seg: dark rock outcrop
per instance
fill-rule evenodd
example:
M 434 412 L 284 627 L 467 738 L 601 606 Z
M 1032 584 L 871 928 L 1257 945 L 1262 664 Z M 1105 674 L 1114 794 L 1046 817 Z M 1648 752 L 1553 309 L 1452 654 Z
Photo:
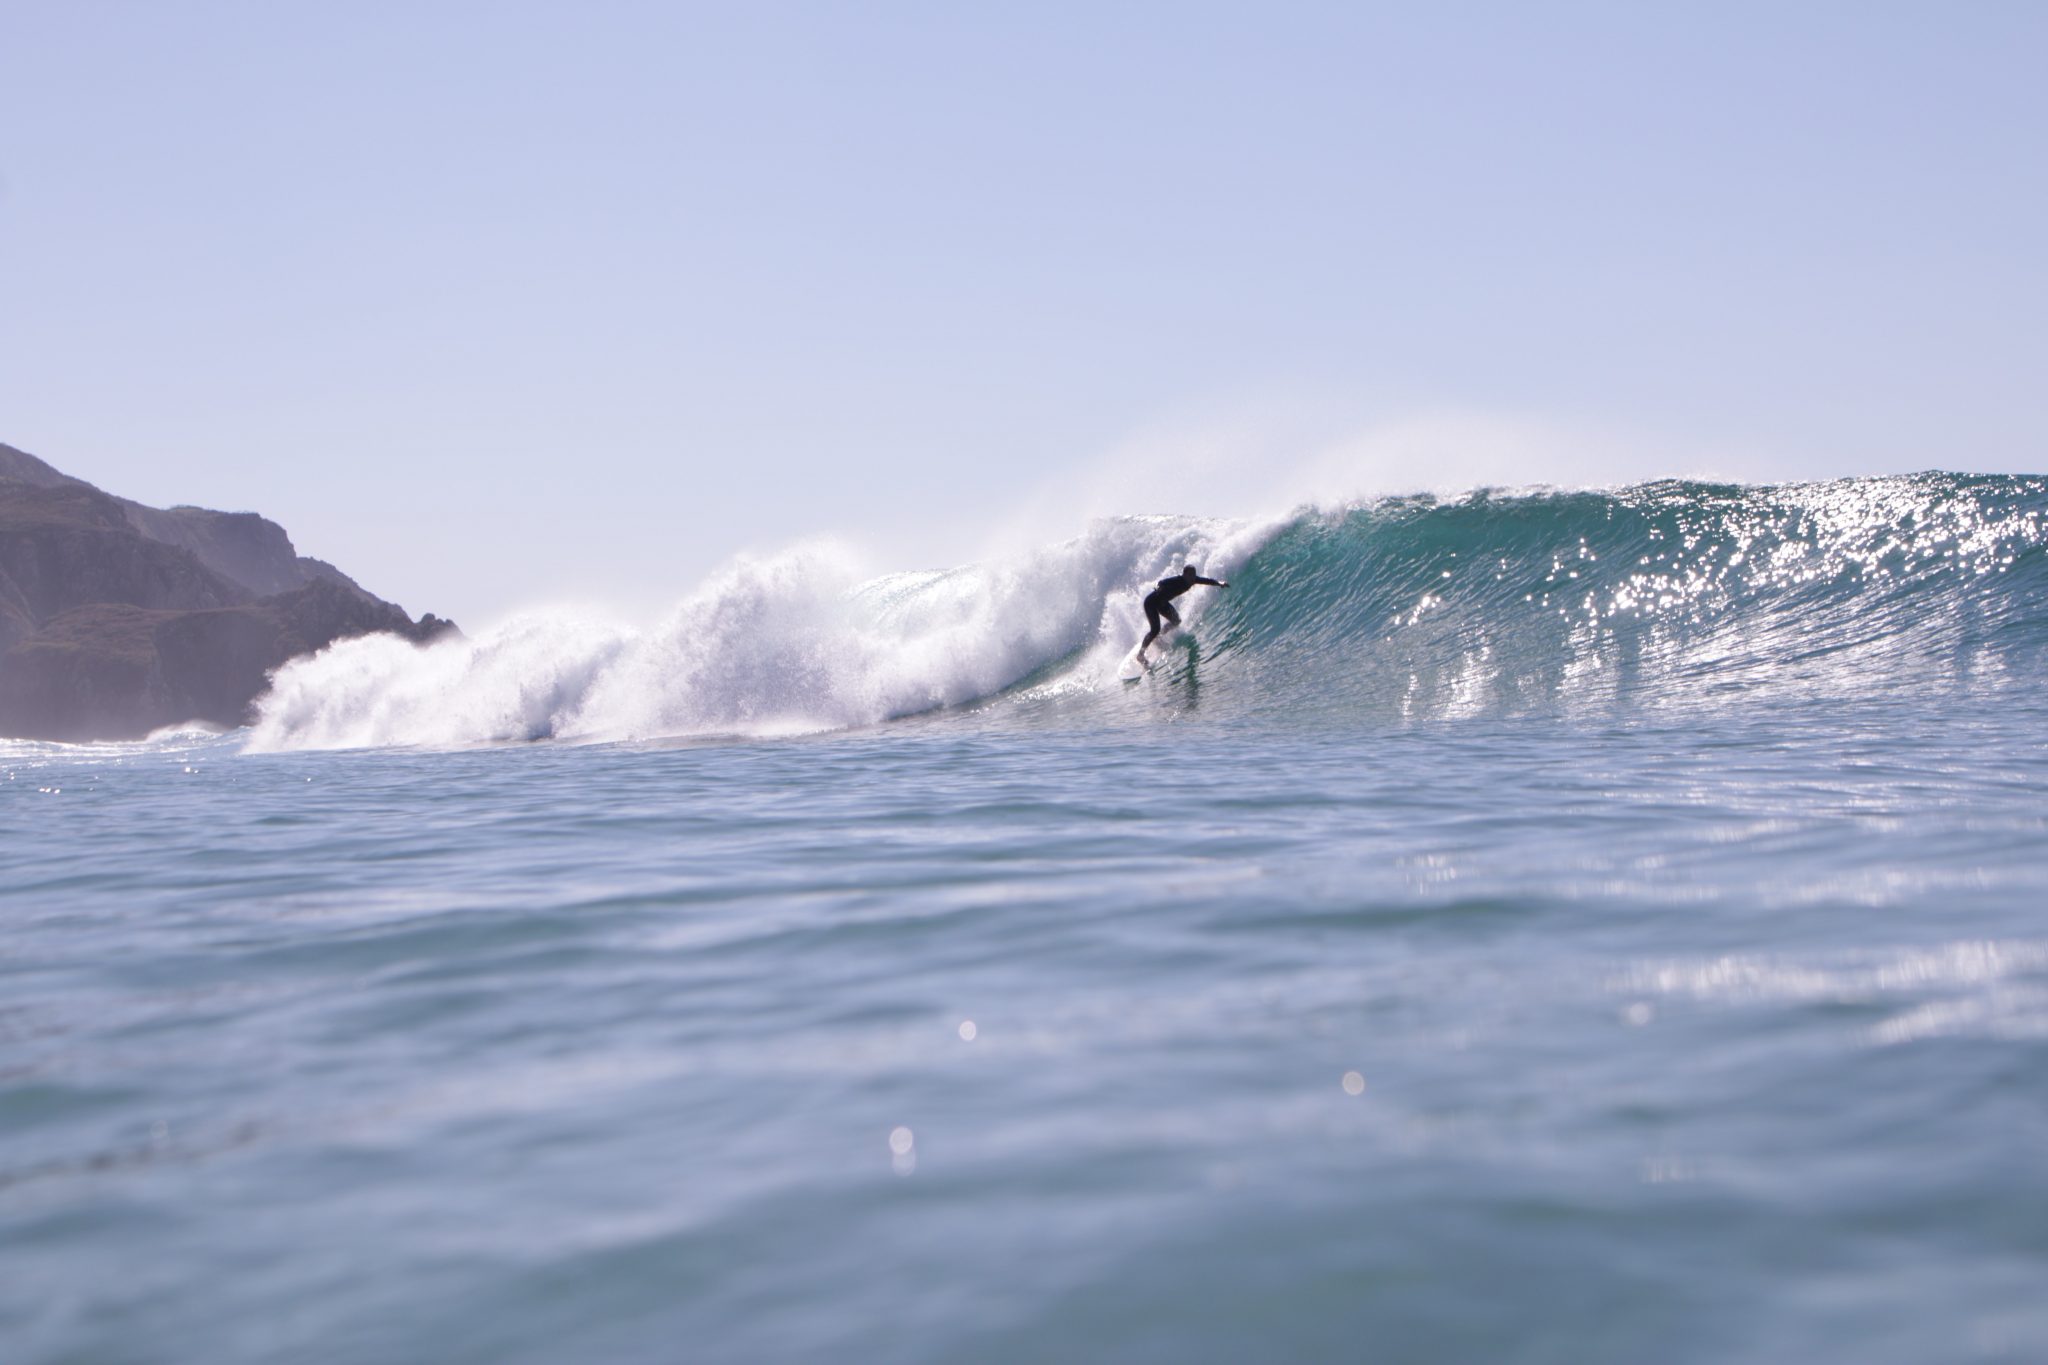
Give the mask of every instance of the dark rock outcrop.
M 298 554 L 283 527 L 253 512 L 225 512 L 189 506 L 160 509 L 102 492 L 92 485 L 63 473 L 28 453 L 0 443 L 0 481 L 12 480 L 44 489 L 84 490 L 114 507 L 130 527 L 149 540 L 191 551 L 206 567 L 260 596 L 289 590 L 322 579 L 360 586 L 329 563 Z
M 132 738 L 187 719 L 230 725 L 243 723 L 277 666 L 339 639 L 385 630 L 421 644 L 455 628 L 430 614 L 415 621 L 397 606 L 374 597 L 330 565 L 298 555 L 282 527 L 257 515 L 186 507 L 159 510 L 109 495 L 18 450 L 0 444 L 0 735 L 65 740 Z

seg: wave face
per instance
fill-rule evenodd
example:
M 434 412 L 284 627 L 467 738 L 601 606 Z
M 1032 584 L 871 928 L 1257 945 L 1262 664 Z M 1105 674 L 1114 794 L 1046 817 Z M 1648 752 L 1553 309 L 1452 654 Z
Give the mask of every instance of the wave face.
M 1295 521 L 1251 558 L 1205 633 L 1203 665 L 1215 680 L 1234 664 L 1287 706 L 1404 717 L 1516 713 L 1572 705 L 1686 705 L 1734 696 L 1861 695 L 1888 690 L 1971 687 L 2031 676 L 2048 635 L 2048 479 L 1928 474 L 1760 488 L 1668 481 L 1611 493 L 1480 494 L 1461 501 L 1393 500 Z
M 567 616 L 522 618 L 476 638 L 421 649 L 381 636 L 346 642 L 280 670 L 249 742 L 258 749 L 789 733 L 864 725 L 952 707 L 1022 716 L 1049 708 L 1113 718 L 1152 715 L 1158 701 L 1240 712 L 1385 722 L 1600 706 L 1687 705 L 1754 697 L 1989 687 L 2036 676 L 2048 635 L 2048 478 L 1931 474 L 1761 488 L 1664 481 L 1622 491 L 1395 498 L 1255 524 L 1144 516 L 1100 521 L 1081 536 L 1010 562 L 862 580 L 844 559 L 818 549 L 733 565 L 649 633 Z M 1185 560 L 1234 584 L 1181 599 L 1189 630 L 1140 685 L 1119 683 L 1115 667 L 1142 633 L 1141 593 Z

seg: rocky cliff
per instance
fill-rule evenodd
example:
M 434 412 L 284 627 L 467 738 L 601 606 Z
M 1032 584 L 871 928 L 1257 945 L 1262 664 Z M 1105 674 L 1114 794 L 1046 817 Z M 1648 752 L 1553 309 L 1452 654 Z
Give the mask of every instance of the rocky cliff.
M 454 626 L 429 614 L 415 621 L 400 608 L 371 595 L 331 565 L 299 555 L 283 528 L 253 513 L 178 507 L 162 510 L 112 496 L 12 447 L 0 445 L 0 736 L 72 740 L 130 738 L 185 720 L 239 725 L 279 664 L 341 638 L 386 630 L 422 644 Z

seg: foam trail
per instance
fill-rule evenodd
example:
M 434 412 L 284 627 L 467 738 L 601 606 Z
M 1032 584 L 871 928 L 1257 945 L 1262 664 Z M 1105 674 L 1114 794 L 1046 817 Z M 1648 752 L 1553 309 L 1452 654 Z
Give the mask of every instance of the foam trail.
M 388 635 L 346 641 L 279 669 L 247 743 L 251 751 L 403 745 L 443 747 L 540 739 L 604 740 L 695 735 L 777 735 L 857 726 L 988 697 L 1061 660 L 1082 654 L 1081 674 L 1103 676 L 1140 633 L 1139 589 L 1189 559 L 1226 575 L 1278 527 L 1158 517 L 1105 519 L 1077 538 L 1005 562 L 864 579 L 848 557 L 822 545 L 732 564 L 684 601 L 651 633 L 571 615 L 527 615 L 473 638 L 417 648 Z

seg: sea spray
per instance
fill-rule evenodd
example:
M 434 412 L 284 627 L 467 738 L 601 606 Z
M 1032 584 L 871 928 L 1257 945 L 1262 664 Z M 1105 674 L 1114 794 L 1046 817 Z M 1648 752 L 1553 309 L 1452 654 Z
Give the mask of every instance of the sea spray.
M 573 616 L 525 617 L 469 640 L 419 650 L 388 637 L 350 641 L 280 670 L 249 742 L 256 749 L 777 734 L 847 728 L 981 702 L 1029 715 L 1049 703 L 1085 706 L 1092 721 L 1142 720 L 1160 699 L 1239 711 L 1290 714 L 1320 727 L 1606 706 L 1694 706 L 1754 695 L 1940 689 L 2026 676 L 2048 640 L 2048 479 L 1935 474 L 1768 488 L 1665 482 L 1619 491 L 1419 496 L 1304 510 L 1277 524 L 1130 516 L 1097 522 L 1076 538 L 997 562 L 871 578 L 826 546 L 733 563 L 647 632 Z M 1234 583 L 1189 605 L 1188 650 L 1133 690 L 1114 682 L 1114 664 L 1142 632 L 1141 593 L 1188 560 Z
M 416 649 L 388 636 L 349 640 L 279 670 L 250 738 L 251 750 L 496 743 L 542 739 L 603 740 L 699 735 L 777 735 L 864 725 L 990 697 L 1062 660 L 1115 655 L 1131 646 L 1143 626 L 1137 598 L 1150 581 L 1193 559 L 1228 573 L 1271 531 L 1269 527 L 1171 517 L 1132 517 L 1095 522 L 1083 535 L 1014 559 L 942 571 L 864 578 L 848 554 L 822 544 L 771 557 L 739 559 L 681 602 L 659 627 L 646 631 L 566 613 L 524 615 L 472 638 Z

